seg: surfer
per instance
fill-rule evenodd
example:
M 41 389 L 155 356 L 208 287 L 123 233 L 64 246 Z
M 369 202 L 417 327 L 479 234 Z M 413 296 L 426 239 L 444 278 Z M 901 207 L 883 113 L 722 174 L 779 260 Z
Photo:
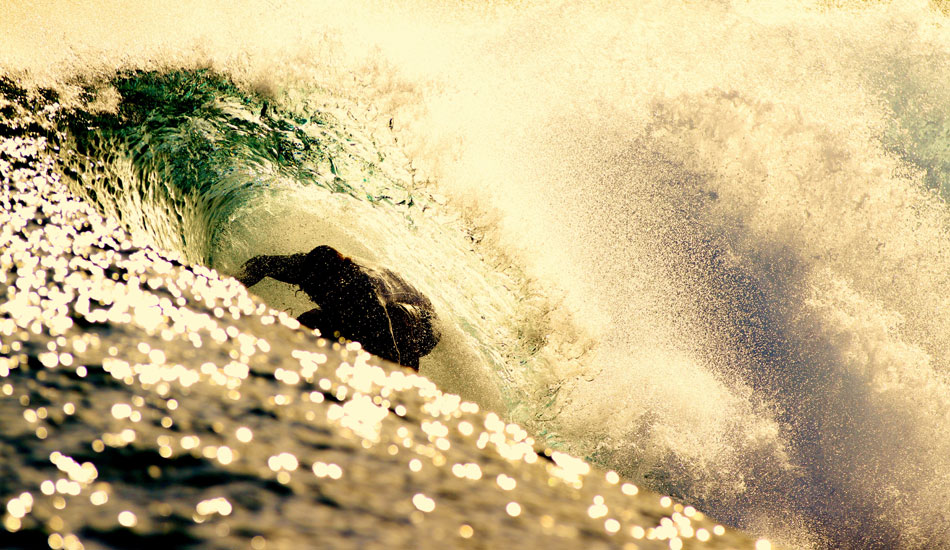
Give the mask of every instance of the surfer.
M 288 255 L 263 255 L 254 257 L 245 262 L 238 280 L 248 288 L 266 277 L 298 286 L 318 307 L 302 314 L 296 319 L 303 325 L 320 331 L 324 337 L 347 339 L 360 342 L 364 349 L 383 358 L 415 369 L 419 369 L 419 359 L 430 352 L 440 340 L 440 331 L 434 325 L 436 317 L 432 304 L 425 296 L 389 269 L 373 269 L 346 257 L 330 246 L 322 245 L 308 252 Z

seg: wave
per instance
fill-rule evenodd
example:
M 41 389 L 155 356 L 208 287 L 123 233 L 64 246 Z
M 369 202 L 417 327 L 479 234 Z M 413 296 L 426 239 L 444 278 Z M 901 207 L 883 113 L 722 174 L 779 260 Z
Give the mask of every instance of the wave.
M 950 41 L 944 16 L 927 3 L 639 3 L 633 6 L 563 2 L 452 7 L 411 3 L 385 8 L 368 1 L 343 8 L 317 2 L 300 7 L 262 1 L 225 20 L 180 8 L 198 24 L 173 33 L 166 17 L 147 18 L 109 38 L 78 23 L 54 23 L 67 12 L 42 14 L 53 28 L 70 28 L 69 46 L 51 51 L 18 34 L 2 60 L 21 69 L 18 78 L 96 95 L 96 126 L 114 132 L 83 143 L 83 119 L 76 118 L 73 167 L 91 201 L 167 248 L 226 273 L 256 251 L 288 252 L 325 240 L 396 268 L 451 312 L 458 331 L 455 343 L 427 374 L 446 388 L 482 398 L 552 442 L 697 505 L 740 526 L 798 546 L 908 548 L 950 544 L 946 505 L 950 426 L 950 245 L 945 156 L 949 99 L 940 86 L 950 65 Z M 148 87 L 149 79 L 161 81 L 174 122 L 151 126 L 123 86 Z M 267 298 L 285 310 L 303 307 L 276 286 Z M 156 160 L 154 141 L 184 147 Z M 177 91 L 176 80 L 191 82 L 192 96 Z M 116 116 L 129 118 L 126 127 L 110 127 Z M 129 54 L 130 34 L 144 38 Z
M 331 98 L 319 90 L 309 93 L 306 104 L 294 106 L 287 99 L 241 90 L 224 75 L 200 70 L 131 71 L 83 88 L 83 107 L 65 110 L 60 125 L 68 136 L 63 154 L 73 190 L 138 235 L 192 263 L 208 265 L 225 274 L 236 273 L 245 260 L 255 255 L 306 251 L 326 243 L 349 255 L 396 268 L 433 299 L 445 326 L 443 343 L 422 362 L 422 371 L 446 388 L 497 411 L 535 410 L 535 402 L 524 398 L 523 391 L 552 392 L 530 376 L 540 368 L 540 337 L 531 337 L 550 308 L 516 269 L 491 269 L 485 257 L 475 252 L 474 237 L 406 171 L 396 149 L 377 143 L 362 123 L 348 112 L 354 105 L 307 107 L 311 102 Z M 315 306 L 288 284 L 268 280 L 254 290 L 276 308 L 297 316 Z

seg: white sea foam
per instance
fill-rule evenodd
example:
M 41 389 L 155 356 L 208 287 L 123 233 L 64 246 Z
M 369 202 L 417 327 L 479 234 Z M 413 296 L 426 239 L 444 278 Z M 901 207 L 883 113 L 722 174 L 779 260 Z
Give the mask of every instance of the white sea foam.
M 345 7 L 319 2 L 198 3 L 177 7 L 104 2 L 94 13 L 74 5 L 37 7 L 17 2 L 0 20 L 0 64 L 21 77 L 46 82 L 129 67 L 207 64 L 267 93 L 319 85 L 375 108 L 392 123 L 419 181 L 429 180 L 484 233 L 483 252 L 514 259 L 574 316 L 555 313 L 546 320 L 549 343 L 542 352 L 556 371 L 566 358 L 580 356 L 581 375 L 541 373 L 523 393 L 546 401 L 511 411 L 513 416 L 571 449 L 692 499 L 719 517 L 792 542 L 863 547 L 949 546 L 950 404 L 950 212 L 934 186 L 947 196 L 950 35 L 945 17 L 925 2 L 762 2 L 551 2 L 472 5 L 352 2 Z M 599 336 L 593 351 L 559 334 L 575 324 Z

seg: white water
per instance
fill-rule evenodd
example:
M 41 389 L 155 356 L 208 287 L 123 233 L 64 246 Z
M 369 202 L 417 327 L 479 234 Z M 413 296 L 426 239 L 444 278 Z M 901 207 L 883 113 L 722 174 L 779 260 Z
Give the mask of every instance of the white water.
M 528 271 L 599 343 L 583 360 L 581 376 L 552 376 L 563 381 L 557 400 L 536 419 L 531 411 L 514 411 L 519 419 L 620 471 L 680 493 L 725 520 L 799 545 L 937 547 L 950 545 L 950 361 L 950 210 L 927 186 L 947 182 L 950 40 L 947 20 L 925 2 L 859 3 L 837 7 L 765 0 L 745 2 L 638 2 L 634 7 L 603 2 L 476 5 L 354 2 L 344 9 L 331 3 L 257 2 L 123 8 L 117 1 L 88 12 L 72 5 L 38 8 L 17 2 L 0 20 L 0 64 L 45 82 L 70 74 L 106 73 L 118 66 L 210 65 L 266 92 L 319 84 L 388 113 L 420 181 L 429 179 L 486 234 L 486 254 L 502 253 Z M 552 343 L 564 339 L 572 323 L 549 320 Z M 568 349 L 550 350 L 554 359 L 577 355 Z

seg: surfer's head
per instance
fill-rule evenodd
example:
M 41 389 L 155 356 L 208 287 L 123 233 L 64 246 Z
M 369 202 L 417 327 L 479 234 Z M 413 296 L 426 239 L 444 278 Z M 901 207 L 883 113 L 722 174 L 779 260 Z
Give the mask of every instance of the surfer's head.
M 322 272 L 333 271 L 337 269 L 346 262 L 346 258 L 337 250 L 327 245 L 322 245 L 316 247 L 306 254 L 307 268 Z

